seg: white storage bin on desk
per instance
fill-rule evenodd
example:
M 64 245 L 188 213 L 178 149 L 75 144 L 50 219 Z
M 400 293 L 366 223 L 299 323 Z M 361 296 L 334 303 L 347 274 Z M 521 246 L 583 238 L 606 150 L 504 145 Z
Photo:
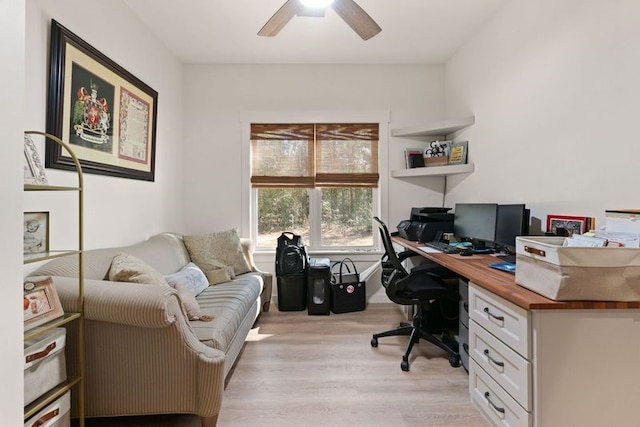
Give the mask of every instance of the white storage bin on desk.
M 601 301 L 640 301 L 640 248 L 585 247 L 563 247 L 565 237 L 516 237 L 517 267 L 515 277 L 516 283 L 550 299 L 560 301 L 580 300 Z
M 25 406 L 31 403 L 39 397 L 54 387 L 63 382 L 67 379 L 64 347 L 65 349 L 66 328 L 55 328 L 31 340 L 24 342 L 24 353 L 25 357 L 24 374 L 24 402 Z

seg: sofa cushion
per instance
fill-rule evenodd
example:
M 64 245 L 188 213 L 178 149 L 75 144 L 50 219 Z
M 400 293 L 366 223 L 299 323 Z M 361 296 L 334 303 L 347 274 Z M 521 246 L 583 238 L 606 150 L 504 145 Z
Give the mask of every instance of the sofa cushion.
M 233 268 L 233 274 L 236 275 L 246 273 L 252 271 L 244 255 L 237 229 L 234 229 L 218 232 L 199 235 L 187 235 L 183 236 L 183 240 L 192 261 L 196 263 L 205 273 L 211 270 L 215 270 L 223 266 L 229 266 Z
M 144 284 L 162 284 L 167 285 L 165 278 L 156 270 L 145 262 L 134 256 L 126 253 L 118 253 L 113 259 L 109 271 L 109 281 L 130 282 Z
M 191 322 L 191 326 L 199 340 L 212 347 L 226 352 L 232 342 L 237 331 L 253 305 L 259 297 L 263 286 L 263 280 L 260 273 L 248 273 L 239 276 L 229 282 L 209 287 L 202 292 L 197 298 L 202 314 L 213 315 L 214 319 L 211 323 Z

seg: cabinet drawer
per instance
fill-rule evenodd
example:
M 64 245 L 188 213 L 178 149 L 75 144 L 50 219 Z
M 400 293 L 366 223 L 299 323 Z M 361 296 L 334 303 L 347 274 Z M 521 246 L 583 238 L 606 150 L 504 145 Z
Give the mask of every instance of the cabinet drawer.
M 490 334 L 475 322 L 471 321 L 469 332 L 469 349 L 470 355 L 478 365 L 482 367 L 497 383 L 527 411 L 532 411 L 532 396 L 530 384 L 531 372 L 531 363 Z
M 530 360 L 530 339 L 529 316 L 526 310 L 490 292 L 485 290 L 470 282 L 469 291 L 469 306 L 470 318 L 483 327 L 501 341 L 513 349 L 526 359 Z
M 473 403 L 493 425 L 497 426 L 512 427 L 532 427 L 533 415 L 524 409 L 507 393 L 471 358 L 470 361 L 469 384 L 471 399 Z

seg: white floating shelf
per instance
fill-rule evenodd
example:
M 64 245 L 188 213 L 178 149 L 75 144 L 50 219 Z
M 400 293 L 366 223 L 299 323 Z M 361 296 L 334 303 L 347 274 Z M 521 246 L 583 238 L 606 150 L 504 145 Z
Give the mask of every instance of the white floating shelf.
M 423 125 L 392 129 L 391 131 L 391 135 L 397 137 L 407 137 L 446 136 L 452 133 L 474 124 L 475 120 L 474 116 L 469 116 L 467 117 L 451 119 L 428 123 Z
M 468 163 L 466 164 L 458 165 L 436 166 L 394 170 L 391 171 L 391 176 L 395 178 L 410 177 L 437 176 L 445 176 L 459 174 L 470 173 L 474 171 L 474 163 Z

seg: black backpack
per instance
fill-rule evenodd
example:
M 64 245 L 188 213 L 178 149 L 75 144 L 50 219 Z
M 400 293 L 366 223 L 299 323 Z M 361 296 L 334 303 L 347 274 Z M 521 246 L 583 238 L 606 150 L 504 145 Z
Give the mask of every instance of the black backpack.
M 301 236 L 295 234 L 291 232 L 284 232 L 277 238 L 276 260 L 275 258 L 276 275 L 281 276 L 295 274 L 302 274 L 307 271 L 308 263 L 308 258 Z

